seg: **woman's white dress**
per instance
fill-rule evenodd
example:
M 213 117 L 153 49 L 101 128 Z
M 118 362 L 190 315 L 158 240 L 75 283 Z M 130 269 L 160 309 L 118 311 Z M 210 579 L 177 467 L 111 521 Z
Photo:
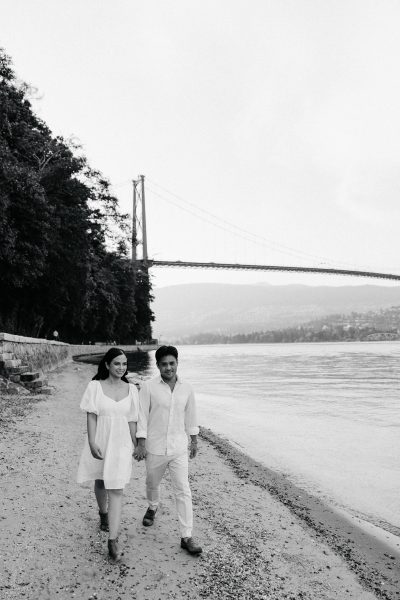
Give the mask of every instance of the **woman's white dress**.
M 131 476 L 133 444 L 131 438 L 128 422 L 138 422 L 138 393 L 135 384 L 129 384 L 129 391 L 127 396 L 120 401 L 116 401 L 104 394 L 100 381 L 94 380 L 89 383 L 81 400 L 80 407 L 83 411 L 97 414 L 97 422 L 95 442 L 100 448 L 103 456 L 103 460 L 95 459 L 91 454 L 87 436 L 78 469 L 77 479 L 78 483 L 96 479 L 102 479 L 106 489 L 122 489 L 129 481 Z

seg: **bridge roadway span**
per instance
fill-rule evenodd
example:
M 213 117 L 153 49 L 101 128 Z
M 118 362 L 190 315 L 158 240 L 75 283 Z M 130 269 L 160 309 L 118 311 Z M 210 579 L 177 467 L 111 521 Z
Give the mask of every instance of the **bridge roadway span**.
M 215 269 L 240 270 L 265 271 L 292 272 L 310 273 L 334 275 L 339 275 L 400 281 L 400 275 L 366 271 L 317 267 L 286 266 L 278 265 L 237 264 L 233 263 L 194 262 L 182 261 L 166 261 L 149 259 L 146 261 L 137 261 L 142 266 L 153 267 L 171 267 L 192 268 Z

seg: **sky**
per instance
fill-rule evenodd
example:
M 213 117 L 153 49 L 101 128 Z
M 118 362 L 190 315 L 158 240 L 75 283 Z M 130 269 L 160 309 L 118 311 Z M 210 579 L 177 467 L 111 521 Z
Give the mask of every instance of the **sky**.
M 298 265 L 364 269 L 400 273 L 399 240 L 400 206 L 400 71 L 397 60 L 400 55 L 400 3 L 389 0 L 171 0 L 2 0 L 0 44 L 12 58 L 17 77 L 37 88 L 32 101 L 35 112 L 49 125 L 54 134 L 79 141 L 90 163 L 110 180 L 123 212 L 132 212 L 132 179 L 145 175 L 149 257 L 162 260 Z M 204 281 L 320 285 L 379 284 L 379 280 L 303 275 L 153 268 L 152 273 L 154 287 Z

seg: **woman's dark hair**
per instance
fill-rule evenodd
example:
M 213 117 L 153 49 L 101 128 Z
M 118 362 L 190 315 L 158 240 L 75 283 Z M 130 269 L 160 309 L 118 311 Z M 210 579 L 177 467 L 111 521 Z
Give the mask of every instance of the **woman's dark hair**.
M 174 356 L 177 361 L 178 359 L 178 351 L 176 347 L 172 346 L 163 345 L 158 348 L 155 353 L 155 357 L 157 364 L 163 357 L 171 355 Z
M 98 371 L 92 379 L 95 380 L 104 380 L 108 378 L 109 374 L 106 364 L 110 364 L 115 357 L 122 355 L 126 356 L 124 352 L 120 349 L 115 347 L 111 347 L 106 353 L 101 360 L 98 366 Z M 128 379 L 126 377 L 128 371 L 127 369 L 122 377 L 122 381 L 129 383 Z

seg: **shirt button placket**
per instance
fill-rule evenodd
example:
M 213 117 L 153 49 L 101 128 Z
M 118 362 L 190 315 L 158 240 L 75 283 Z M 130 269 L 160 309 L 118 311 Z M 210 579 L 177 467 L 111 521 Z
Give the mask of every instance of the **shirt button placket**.
M 170 407 L 168 424 L 167 433 L 167 454 L 173 452 L 173 433 L 171 433 L 171 437 L 169 434 L 172 428 L 173 414 L 174 407 L 173 402 L 174 399 L 172 390 L 171 390 L 168 385 L 168 389 L 170 396 Z M 171 439 L 171 444 L 170 442 Z

